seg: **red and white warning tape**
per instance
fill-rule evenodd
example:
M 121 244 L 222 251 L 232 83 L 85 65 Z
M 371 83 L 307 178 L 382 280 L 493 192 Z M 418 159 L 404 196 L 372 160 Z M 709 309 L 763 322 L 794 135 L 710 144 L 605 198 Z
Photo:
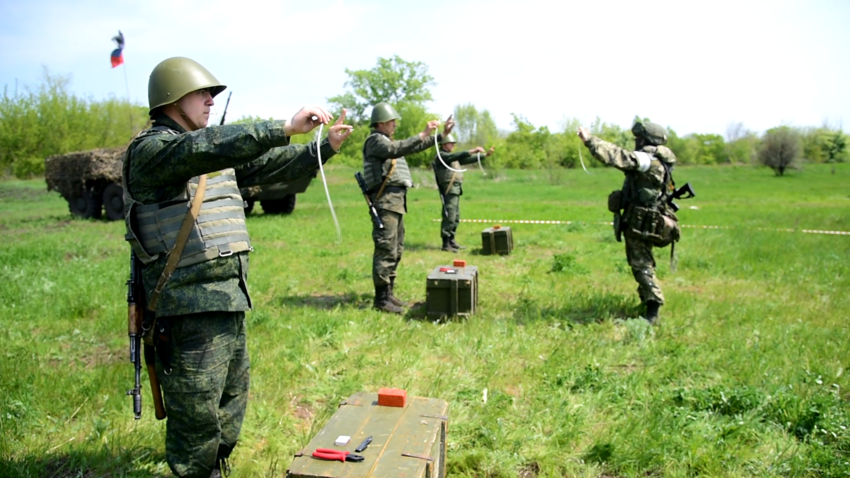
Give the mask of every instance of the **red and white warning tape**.
M 556 225 L 583 224 L 613 225 L 613 222 L 604 222 L 586 223 L 582 221 L 537 220 L 502 220 L 480 219 L 461 219 L 460 222 L 473 223 L 514 224 L 533 224 Z M 766 228 L 758 227 L 752 229 L 761 231 L 780 232 L 797 232 L 809 234 L 840 235 L 846 235 L 850 236 L 850 231 L 836 231 L 805 229 L 775 228 Z M 684 228 L 707 229 L 745 229 L 733 226 L 692 225 L 683 224 L 679 226 Z M 440 222 L 442 219 L 432 219 L 432 222 Z

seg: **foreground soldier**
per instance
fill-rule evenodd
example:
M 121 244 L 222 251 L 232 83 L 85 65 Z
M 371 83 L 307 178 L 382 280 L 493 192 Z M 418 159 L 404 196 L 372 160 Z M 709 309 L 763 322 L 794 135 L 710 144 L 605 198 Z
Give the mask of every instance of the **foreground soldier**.
M 250 244 L 238 185 L 245 186 L 293 180 L 313 172 L 318 166 L 316 144 L 289 145 L 290 136 L 311 131 L 317 124 L 329 122 L 329 115 L 319 107 L 305 107 L 289 121 L 266 121 L 249 124 L 206 127 L 214 96 L 226 88 L 201 65 L 187 58 L 169 58 L 155 67 L 149 79 L 149 103 L 152 128 L 139 134 L 129 146 L 123 169 L 128 240 L 144 266 L 142 273 L 147 301 L 146 322 L 155 316 L 154 334 L 157 340 L 157 373 L 162 385 L 168 417 L 166 428 L 166 458 L 174 474 L 181 477 L 218 477 L 238 439 L 247 404 L 250 366 L 246 344 L 245 311 L 252 308 L 247 286 Z M 192 230 L 173 273 L 169 278 L 166 263 L 193 198 L 204 194 L 198 219 L 185 221 Z M 330 129 L 329 138 L 320 145 L 323 160 L 335 155 L 352 128 L 341 124 L 344 114 Z M 207 186 L 201 191 L 198 185 L 205 180 Z
M 432 163 L 436 178 L 437 185 L 443 207 L 441 230 L 442 246 L 440 250 L 454 252 L 464 248 L 455 241 L 456 232 L 460 219 L 459 201 L 462 193 L 463 172 L 450 170 L 443 166 L 443 161 L 453 169 L 459 170 L 464 165 L 476 162 L 480 153 L 485 153 L 485 149 L 479 146 L 470 150 L 456 153 L 453 152 L 457 141 L 454 135 L 448 135 L 440 139 L 440 155 L 442 162 L 436 155 Z M 496 147 L 492 147 L 486 152 L 485 157 L 492 155 Z
M 624 210 L 621 224 L 615 223 L 615 232 L 619 241 L 620 230 L 625 237 L 627 260 L 639 285 L 638 292 L 645 309 L 645 318 L 652 324 L 658 319 L 660 306 L 664 304 L 665 300 L 655 273 L 655 262 L 652 251 L 653 246 L 663 247 L 679 239 L 679 229 L 676 215 L 667 200 L 673 186 L 672 171 L 676 158 L 672 151 L 663 145 L 667 139 L 666 131 L 662 126 L 648 122 L 636 122 L 632 129 L 635 139 L 635 151 L 629 151 L 593 136 L 583 127 L 577 133 L 595 158 L 606 165 L 614 167 L 624 172 L 626 177 L 622 190 L 613 192 L 609 199 L 609 208 L 618 217 L 620 209 Z
M 413 185 L 412 178 L 404 156 L 425 150 L 434 145 L 433 133 L 440 124 L 437 120 L 429 121 L 424 131 L 404 140 L 394 142 L 392 138 L 400 116 L 390 104 L 383 102 L 374 105 L 371 115 L 371 132 L 364 143 L 363 152 L 363 174 L 368 192 L 384 227 L 380 228 L 373 222 L 372 238 L 375 246 L 372 272 L 375 289 L 374 307 L 382 311 L 400 314 L 405 303 L 392 294 L 397 268 L 403 254 L 404 234 L 403 218 L 407 211 L 406 197 L 407 189 Z M 448 136 L 455 122 L 448 120 L 441 137 Z

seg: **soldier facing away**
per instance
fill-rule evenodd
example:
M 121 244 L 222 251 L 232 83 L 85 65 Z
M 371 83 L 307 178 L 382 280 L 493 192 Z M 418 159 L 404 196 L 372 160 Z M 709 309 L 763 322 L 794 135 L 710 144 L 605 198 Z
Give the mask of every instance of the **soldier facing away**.
M 443 207 L 441 227 L 442 251 L 456 252 L 465 248 L 455 241 L 456 232 L 460 219 L 459 201 L 462 193 L 463 172 L 450 170 L 443 165 L 445 161 L 452 169 L 459 170 L 464 165 L 476 162 L 482 152 L 487 157 L 493 154 L 495 147 L 491 147 L 486 153 L 484 148 L 479 146 L 467 151 L 453 152 L 457 142 L 455 135 L 448 135 L 440 139 L 440 156 L 443 161 L 442 163 L 436 154 L 431 166 L 434 170 L 438 189 Z
M 663 247 L 679 239 L 680 231 L 675 213 L 667 200 L 673 189 L 672 169 L 676 161 L 674 153 L 664 145 L 667 140 L 666 130 L 662 126 L 648 122 L 636 122 L 632 129 L 635 139 L 635 151 L 630 151 L 593 136 L 584 128 L 580 128 L 577 133 L 595 158 L 604 164 L 614 167 L 625 173 L 626 178 L 621 190 L 613 192 L 609 198 L 609 209 L 615 213 L 615 232 L 619 241 L 621 231 L 625 238 L 627 259 L 635 279 L 638 283 L 638 293 L 645 308 L 645 318 L 652 324 L 658 319 L 660 306 L 666 303 L 654 270 L 656 266 L 652 250 L 654 246 Z M 618 220 L 623 209 L 622 220 Z
M 428 122 L 424 131 L 407 139 L 397 141 L 392 138 L 400 118 L 394 107 L 384 101 L 373 106 L 371 117 L 371 132 L 363 145 L 363 175 L 370 198 L 384 226 L 380 228 L 374 221 L 372 235 L 374 247 L 372 274 L 375 291 L 374 307 L 382 311 L 401 314 L 404 302 L 396 297 L 393 292 L 397 268 L 402 256 L 404 245 L 404 229 L 403 218 L 407 211 L 406 191 L 414 184 L 404 155 L 421 152 L 434 145 L 433 133 L 439 125 L 439 121 L 433 120 Z M 439 139 L 449 135 L 454 125 L 454 121 L 448 120 Z
M 309 133 L 314 127 L 331 120 L 327 112 L 320 107 L 304 107 L 288 121 L 262 121 L 257 123 L 206 127 L 214 97 L 226 88 L 205 68 L 191 59 L 176 57 L 160 62 L 150 74 L 148 95 L 152 128 L 140 133 L 131 143 L 125 157 L 123 174 L 127 239 L 143 265 L 142 275 L 148 306 L 145 323 L 154 327 L 157 349 L 156 370 L 161 382 L 168 416 L 166 427 L 166 458 L 173 473 L 181 478 L 219 476 L 238 439 L 248 400 L 250 365 L 246 343 L 245 312 L 252 307 L 247 285 L 250 243 L 237 181 L 243 186 L 290 181 L 311 173 L 318 167 L 317 149 L 325 161 L 335 154 L 352 129 L 342 123 L 344 113 L 329 129 L 329 138 L 319 143 L 289 145 L 291 135 Z M 176 237 L 195 197 L 204 197 L 196 220 L 185 222 L 192 227 L 175 270 L 165 264 L 177 244 Z

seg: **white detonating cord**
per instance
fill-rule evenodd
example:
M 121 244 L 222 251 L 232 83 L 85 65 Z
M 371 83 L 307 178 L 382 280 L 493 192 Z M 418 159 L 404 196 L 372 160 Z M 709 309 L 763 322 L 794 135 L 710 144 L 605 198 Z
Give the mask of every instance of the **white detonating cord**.
M 316 137 L 317 152 L 319 167 L 323 182 L 330 210 L 336 227 L 338 239 L 337 242 L 341 244 L 341 230 L 334 210 L 329 192 L 326 178 L 323 170 L 323 166 L 321 156 L 321 143 L 323 127 L 323 124 L 320 124 Z
M 582 167 L 587 174 L 590 174 L 588 170 L 586 169 L 581 152 L 581 146 L 578 146 L 578 151 Z
M 437 157 L 444 167 L 452 171 L 457 172 L 464 172 L 467 170 L 465 169 L 454 169 L 447 165 L 443 160 L 440 154 L 440 146 L 438 142 L 437 134 L 437 130 L 435 128 L 434 136 L 435 140 L 435 144 L 437 152 Z
M 482 174 L 486 176 L 486 172 L 485 172 L 483 167 L 481 163 L 480 156 L 480 152 L 477 152 L 477 159 L 479 167 L 482 173 Z

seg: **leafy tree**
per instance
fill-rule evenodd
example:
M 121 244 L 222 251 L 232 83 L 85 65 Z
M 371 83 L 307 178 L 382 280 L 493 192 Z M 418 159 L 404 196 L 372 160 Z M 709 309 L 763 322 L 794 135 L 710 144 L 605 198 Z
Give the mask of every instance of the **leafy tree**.
M 433 77 L 428 74 L 428 68 L 424 63 L 406 61 L 396 55 L 391 58 L 379 58 L 376 66 L 368 70 L 344 70 L 349 77 L 344 86 L 350 90 L 340 95 L 328 98 L 329 103 L 333 105 L 335 116 L 344 108 L 348 110 L 347 117 L 355 127 L 355 131 L 343 145 L 339 160 L 344 163 L 354 165 L 362 164 L 362 145 L 369 133 L 369 125 L 372 105 L 385 101 L 393 105 L 402 118 L 393 137 L 400 140 L 420 133 L 428 120 L 435 119 L 436 115 L 428 114 L 425 104 L 433 99 L 429 87 L 435 85 Z M 428 163 L 433 152 L 426 151 L 406 158 L 411 167 Z
M 850 152 L 848 152 L 848 137 L 839 129 L 834 130 L 827 126 L 823 126 L 819 128 L 810 128 L 802 131 L 803 152 L 803 156 L 809 161 L 817 163 L 825 163 L 845 162 L 850 156 Z
M 787 169 L 793 166 L 794 162 L 798 159 L 801 152 L 801 141 L 800 134 L 793 129 L 787 126 L 781 126 L 768 130 L 763 136 L 758 154 L 760 163 L 771 168 L 777 176 L 782 176 Z
M 727 127 L 725 147 L 725 152 L 728 163 L 751 163 L 756 156 L 756 152 L 758 147 L 758 137 L 751 131 L 745 128 L 742 122 L 730 123 Z
M 454 132 L 457 136 L 460 147 L 463 149 L 476 146 L 487 146 L 492 144 L 498 140 L 499 134 L 498 129 L 488 110 L 483 110 L 479 112 L 475 106 L 470 104 L 456 106 L 454 112 L 454 118 L 457 123 Z

